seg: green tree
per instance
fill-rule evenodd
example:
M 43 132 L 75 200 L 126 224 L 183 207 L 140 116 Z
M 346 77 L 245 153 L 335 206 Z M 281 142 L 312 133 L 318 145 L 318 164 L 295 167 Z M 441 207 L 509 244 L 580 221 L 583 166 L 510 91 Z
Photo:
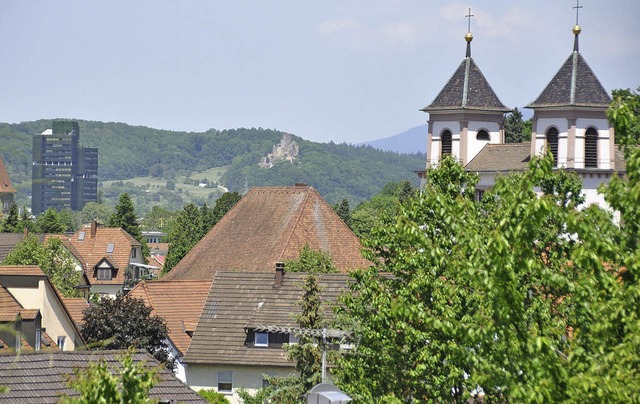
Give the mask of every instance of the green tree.
M 35 224 L 31 217 L 30 217 L 26 207 L 23 207 L 22 211 L 20 215 L 19 223 L 18 228 L 23 230 L 27 229 L 28 232 L 33 232 L 35 229 Z
M 625 216 L 622 235 L 608 213 L 595 206 L 580 211 L 579 183 L 565 172 L 554 170 L 550 156 L 532 159 L 529 171 L 501 178 L 480 204 L 472 199 L 476 177 L 446 158 L 437 169 L 428 170 L 428 181 L 422 193 L 401 207 L 398 216 L 375 228 L 367 242 L 367 256 L 376 266 L 353 273 L 352 292 L 343 299 L 342 322 L 353 330 L 355 349 L 343 355 L 335 374 L 340 386 L 364 403 L 388 396 L 404 401 L 467 401 L 481 388 L 486 400 L 523 402 L 599 400 L 634 401 L 638 390 L 621 387 L 638 381 L 633 369 L 638 367 L 637 317 L 640 307 L 631 286 L 620 280 L 623 264 L 638 268 L 637 245 L 633 244 L 636 223 L 639 189 L 621 179 L 613 180 L 606 193 L 608 202 Z M 628 162 L 629 181 L 640 180 L 639 163 Z M 545 194 L 537 198 L 535 189 L 543 183 Z
M 97 304 L 92 305 L 84 311 L 84 323 L 81 327 L 81 334 L 88 344 L 92 345 L 92 349 L 106 350 L 136 348 L 145 350 L 151 354 L 160 362 L 165 364 L 167 368 L 173 369 L 175 364 L 169 355 L 169 350 L 166 343 L 167 335 L 167 327 L 163 318 L 152 314 L 153 309 L 146 306 L 143 300 L 124 295 L 119 295 L 115 298 L 101 297 Z
M 142 244 L 142 250 L 144 257 L 148 257 L 150 253 L 147 243 L 142 234 L 137 218 L 132 200 L 128 193 L 121 194 L 114 213 L 110 218 L 107 227 L 118 227 L 123 229 Z
M 175 267 L 178 263 L 203 236 L 200 211 L 195 204 L 187 204 L 178 214 L 175 223 L 169 234 L 170 245 L 163 270 L 163 274 L 168 272 Z
M 167 232 L 174 223 L 176 219 L 177 213 L 160 206 L 154 205 L 149 212 L 146 213 L 143 219 L 141 224 L 144 229 L 148 231 L 158 231 Z
M 81 281 L 82 273 L 80 270 L 76 270 L 76 264 L 70 252 L 65 248 L 60 239 L 56 238 L 51 238 L 45 243 L 40 243 L 38 239 L 35 235 L 29 234 L 25 239 L 17 244 L 13 250 L 8 253 L 2 265 L 37 265 L 50 279 L 63 296 L 68 297 L 81 297 L 81 293 L 77 288 Z
M 8 214 L 4 222 L 3 228 L 3 232 L 20 232 L 23 230 L 19 228 L 19 217 L 18 206 L 14 203 L 12 203 L 9 210 Z
M 107 205 L 101 203 L 93 202 L 88 202 L 83 206 L 81 213 L 81 219 L 83 223 L 89 223 L 95 220 L 99 223 L 108 223 L 111 217 L 114 213 L 113 209 Z
M 351 213 L 348 199 L 344 198 L 343 198 L 340 204 L 333 206 L 334 210 L 342 220 L 348 226 L 350 226 L 351 218 Z
M 213 209 L 213 219 L 214 225 L 241 199 L 241 195 L 237 192 L 226 192 L 217 199 Z
M 224 394 L 220 393 L 213 389 L 200 389 L 197 393 L 209 403 L 212 404 L 230 404 L 229 400 L 226 398 Z
M 144 362 L 133 362 L 133 351 L 130 350 L 120 358 L 120 366 L 110 367 L 104 359 L 90 363 L 88 367 L 83 369 L 77 368 L 73 370 L 73 377 L 68 380 L 68 387 L 81 393 L 80 397 L 63 396 L 60 402 L 81 404 L 100 403 L 109 404 L 132 403 L 139 404 L 156 402 L 149 398 L 149 393 L 151 389 L 159 380 L 156 369 L 149 369 Z
M 325 273 L 333 273 L 338 272 L 337 268 L 334 265 L 330 255 L 325 252 L 311 249 L 311 248 L 307 242 L 300 251 L 298 259 L 285 261 L 285 267 L 287 272 Z
M 521 143 L 531 140 L 532 128 L 530 120 L 524 122 L 522 112 L 517 108 L 516 108 L 508 114 L 505 120 L 504 125 L 505 139 L 506 143 Z
M 62 221 L 60 215 L 56 210 L 52 208 L 48 208 L 45 212 L 38 216 L 36 219 L 35 225 L 39 232 L 43 233 L 54 234 L 58 234 L 66 232 L 67 227 Z

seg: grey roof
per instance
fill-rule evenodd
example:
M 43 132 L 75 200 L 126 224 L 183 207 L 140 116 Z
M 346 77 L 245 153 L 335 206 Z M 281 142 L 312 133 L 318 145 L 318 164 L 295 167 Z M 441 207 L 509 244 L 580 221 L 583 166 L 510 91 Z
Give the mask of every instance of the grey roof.
M 526 142 L 522 143 L 494 144 L 488 144 L 465 166 L 465 170 L 479 172 L 499 172 L 522 171 L 526 170 L 530 161 L 531 147 L 531 142 Z
M 583 57 L 579 52 L 574 51 L 563 64 L 559 70 L 536 100 L 527 105 L 527 108 L 537 108 L 571 106 L 598 107 L 607 108 L 612 100 L 596 76 Z
M 184 358 L 185 363 L 225 364 L 232 365 L 293 367 L 293 363 L 288 361 L 283 349 L 248 348 L 245 344 L 247 336 L 245 329 L 254 329 L 260 326 L 294 327 L 295 322 L 292 316 L 301 310 L 297 304 L 302 294 L 302 285 L 308 273 L 284 273 L 281 287 L 275 287 L 275 273 L 251 272 L 217 271 L 191 343 Z M 326 318 L 333 318 L 329 306 L 347 286 L 348 274 L 322 274 L 317 277 L 322 290 L 321 298 Z
M 498 98 L 472 57 L 466 57 L 459 66 L 453 75 L 432 103 L 422 109 L 422 111 L 429 112 L 443 110 L 453 110 L 464 109 L 503 112 L 511 111 Z
M 9 252 L 13 250 L 18 243 L 24 240 L 25 236 L 21 231 L 20 233 L 0 233 L 0 263 L 4 260 Z M 40 242 L 43 242 L 45 235 L 43 234 L 36 234 Z
M 72 396 L 79 396 L 78 392 L 67 387 L 66 382 L 66 377 L 72 374 L 74 368 L 86 368 L 91 363 L 103 358 L 109 366 L 116 366 L 120 362 L 119 358 L 125 351 L 62 352 L 58 351 L 41 353 L 22 353 L 18 355 L 0 355 L 0 385 L 8 388 L 8 392 L 0 394 L 0 401 L 10 403 L 58 403 L 61 394 Z M 180 381 L 167 369 L 162 366 L 151 356 L 145 352 L 137 352 L 132 355 L 135 362 L 145 361 L 151 367 L 157 368 L 160 379 L 150 392 L 150 398 L 157 400 L 169 400 L 173 402 L 206 402 L 187 386 Z
M 524 142 L 522 143 L 498 144 L 488 144 L 465 166 L 465 170 L 476 172 L 502 172 L 523 171 L 528 169 L 529 163 L 531 156 L 531 142 Z M 615 171 L 621 173 L 625 173 L 626 163 L 622 150 L 618 147 L 615 153 Z M 607 171 L 594 168 L 587 168 L 583 169 L 578 170 L 582 172 Z

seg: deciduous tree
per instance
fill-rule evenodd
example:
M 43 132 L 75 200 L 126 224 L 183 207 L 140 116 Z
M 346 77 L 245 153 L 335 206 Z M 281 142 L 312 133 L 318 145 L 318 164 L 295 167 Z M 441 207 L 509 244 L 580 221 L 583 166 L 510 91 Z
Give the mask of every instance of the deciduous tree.
M 142 244 L 142 250 L 144 257 L 148 257 L 150 254 L 146 241 L 142 235 L 132 200 L 128 193 L 123 193 L 120 197 L 114 213 L 110 218 L 107 227 L 118 227 L 123 229 Z
M 45 243 L 40 243 L 38 239 L 35 235 L 29 234 L 23 241 L 19 242 L 13 250 L 9 252 L 2 265 L 37 265 L 48 276 L 59 291 L 66 297 L 80 297 L 81 293 L 77 288 L 81 280 L 82 274 L 81 270 L 76 270 L 76 265 L 73 257 L 58 238 L 51 238 Z
M 143 300 L 124 295 L 119 295 L 115 298 L 101 297 L 98 303 L 91 306 L 85 310 L 83 319 L 84 323 L 81 328 L 81 334 L 93 349 L 127 349 L 131 347 L 145 350 L 154 356 L 159 361 L 166 364 L 169 369 L 174 369 L 174 360 L 170 358 L 168 347 L 166 343 L 167 335 L 167 328 L 164 319 L 158 316 L 152 315 L 152 308 L 146 306 Z

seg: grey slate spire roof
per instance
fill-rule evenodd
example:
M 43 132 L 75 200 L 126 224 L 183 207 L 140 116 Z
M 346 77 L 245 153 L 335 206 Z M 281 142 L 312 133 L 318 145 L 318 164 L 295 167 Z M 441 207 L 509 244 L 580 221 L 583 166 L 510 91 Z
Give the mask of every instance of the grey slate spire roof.
M 467 55 L 453 75 L 432 103 L 422 109 L 422 111 L 426 112 L 446 110 L 457 110 L 462 109 L 504 112 L 511 111 L 498 98 L 481 71 L 473 59 L 470 55 L 470 44 L 468 43 Z
M 577 42 L 578 35 L 576 35 L 574 46 L 574 50 L 536 100 L 526 106 L 529 108 L 561 107 L 568 106 L 608 107 L 612 100 L 609 95 L 583 57 L 579 52 Z

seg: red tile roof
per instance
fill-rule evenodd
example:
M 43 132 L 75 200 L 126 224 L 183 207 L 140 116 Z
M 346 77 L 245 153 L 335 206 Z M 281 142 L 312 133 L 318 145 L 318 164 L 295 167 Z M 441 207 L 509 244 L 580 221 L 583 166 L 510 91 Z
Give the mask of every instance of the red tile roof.
M 84 310 L 89 307 L 89 303 L 83 298 L 62 298 L 63 302 L 67 309 L 74 323 L 79 326 L 83 324 Z
M 314 188 L 305 186 L 277 187 L 252 188 L 164 278 L 168 280 L 212 280 L 217 270 L 228 270 L 272 272 L 277 262 L 298 258 L 300 251 L 307 242 L 313 250 L 321 250 L 330 254 L 336 267 L 342 272 L 371 264 L 361 256 L 361 244 L 357 237 L 322 198 Z
M 64 244 L 71 246 L 70 250 L 85 267 L 85 270 L 92 284 L 96 285 L 103 284 L 116 284 L 120 285 L 124 283 L 125 272 L 129 264 L 132 248 L 141 245 L 138 241 L 121 228 L 107 228 L 97 227 L 95 237 L 92 237 L 90 228 L 84 228 L 78 231 L 71 236 L 61 235 L 51 235 L 61 238 Z M 104 259 L 107 259 L 117 270 L 114 277 L 110 280 L 98 280 L 93 268 Z M 107 247 L 110 242 L 114 244 L 113 253 L 107 253 Z M 82 238 L 81 233 L 84 233 Z
M 200 316 L 211 285 L 210 281 L 141 281 L 128 293 L 131 297 L 143 299 L 147 305 L 153 308 L 155 314 L 166 319 L 169 337 L 177 349 L 183 354 L 187 351 L 191 338 L 186 332 L 193 332 Z
M 32 265 L 16 265 L 14 266 L 0 266 L 0 275 L 30 276 L 39 276 L 46 277 L 46 275 L 38 266 Z

